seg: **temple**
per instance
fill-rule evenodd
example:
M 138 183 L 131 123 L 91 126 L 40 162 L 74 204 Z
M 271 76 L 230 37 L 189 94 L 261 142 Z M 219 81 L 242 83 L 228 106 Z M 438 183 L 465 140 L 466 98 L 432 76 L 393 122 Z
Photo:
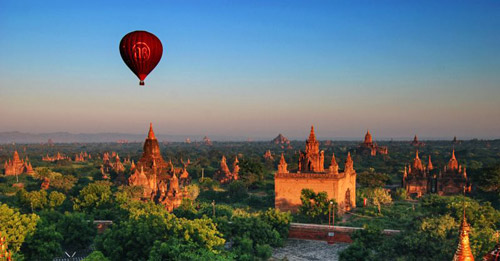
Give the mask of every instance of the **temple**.
M 284 136 L 281 133 L 271 141 L 271 143 L 278 144 L 290 144 L 290 140 Z
M 435 169 L 431 160 L 431 156 L 429 154 L 427 165 L 424 165 L 420 159 L 418 150 L 417 149 L 414 160 L 405 167 L 403 175 L 402 185 L 406 190 L 409 195 L 420 197 L 425 194 L 432 193 L 436 193 L 440 195 L 453 195 L 461 193 L 465 187 L 467 193 L 471 191 L 471 186 L 466 173 L 466 169 L 461 167 L 456 159 L 454 149 L 451 158 L 448 163 L 443 169 L 443 171 L 439 171 Z
M 212 146 L 213 144 L 211 140 L 211 139 L 206 136 L 204 136 L 203 141 L 204 145 L 208 146 Z
M 25 174 L 23 173 L 30 174 L 34 174 L 34 170 L 27 156 L 25 160 L 22 159 L 21 160 L 17 151 L 14 151 L 13 157 L 11 161 L 10 159 L 4 163 L 4 174 L 7 176 Z
M 300 151 L 297 172 L 289 172 L 287 164 L 283 154 L 280 159 L 277 172 L 275 174 L 275 207 L 282 211 L 289 211 L 296 212 L 301 204 L 300 198 L 302 189 L 311 189 L 316 192 L 326 192 L 329 198 L 335 199 L 338 204 L 340 212 L 348 211 L 356 206 L 355 200 L 356 188 L 356 173 L 353 167 L 353 162 L 349 153 L 348 153 L 343 172 L 339 172 L 339 167 L 335 155 L 332 155 L 330 166 L 325 170 L 325 158 L 324 151 L 319 150 L 319 143 L 316 138 L 314 131 L 314 127 L 312 126 L 308 140 L 306 142 L 306 147 L 305 152 Z
M 415 134 L 413 141 L 411 143 L 412 146 L 416 146 L 417 147 L 421 146 L 425 146 L 425 143 L 418 140 L 417 134 L 416 136 Z
M 265 160 L 268 160 L 273 161 L 274 159 L 270 150 L 267 150 L 263 156 Z
M 214 176 L 214 178 L 220 182 L 222 184 L 230 183 L 234 180 L 238 180 L 239 176 L 239 168 L 240 170 L 238 157 L 236 156 L 234 161 L 233 164 L 233 171 L 231 172 L 227 164 L 225 156 L 222 156 L 221 162 L 220 163 L 220 167 L 216 172 Z
M 437 186 L 436 190 L 439 195 L 453 195 L 457 194 L 462 193 L 465 187 L 466 192 L 471 192 L 471 184 L 466 172 L 466 168 L 461 166 L 458 162 L 455 156 L 455 150 L 453 149 L 451 157 L 447 165 L 443 168 L 443 172 L 439 173 L 437 181 Z
M 91 159 L 90 153 L 89 155 L 87 152 L 80 152 L 79 154 L 75 154 L 74 161 L 77 162 L 84 162 Z
M 67 156 L 62 155 L 61 153 L 57 152 L 58 153 L 54 156 L 49 156 L 47 153 L 47 155 L 42 157 L 42 161 L 49 162 L 54 162 L 59 161 L 66 160 L 70 161 L 71 159 Z
M 387 155 L 388 153 L 388 148 L 385 146 L 379 146 L 374 142 L 373 142 L 371 133 L 370 133 L 368 129 L 367 132 L 365 136 L 364 142 L 359 145 L 357 149 L 360 154 L 369 154 L 372 156 L 376 156 L 377 154 L 378 153 L 383 155 Z
M 186 187 L 189 181 L 189 175 L 186 168 L 189 163 L 185 163 L 182 168 L 175 168 L 172 162 L 166 162 L 161 155 L 158 141 L 155 136 L 151 123 L 149 132 L 144 144 L 143 153 L 139 161 L 133 166 L 134 173 L 129 177 L 128 182 L 130 186 L 139 186 L 143 188 L 143 192 L 141 198 L 143 200 L 151 200 L 164 205 L 167 210 L 170 211 L 179 206 L 184 198 L 188 195 Z

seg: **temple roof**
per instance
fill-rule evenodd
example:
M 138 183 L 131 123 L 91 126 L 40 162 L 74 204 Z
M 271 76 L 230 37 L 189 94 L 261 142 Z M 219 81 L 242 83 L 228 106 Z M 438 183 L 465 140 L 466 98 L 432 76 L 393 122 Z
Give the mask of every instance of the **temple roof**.
M 316 141 L 316 138 L 314 130 L 314 126 L 312 124 L 311 128 L 310 133 L 308 140 L 309 141 Z
M 148 139 L 156 139 L 153 129 L 152 123 L 150 121 L 150 127 L 148 135 Z

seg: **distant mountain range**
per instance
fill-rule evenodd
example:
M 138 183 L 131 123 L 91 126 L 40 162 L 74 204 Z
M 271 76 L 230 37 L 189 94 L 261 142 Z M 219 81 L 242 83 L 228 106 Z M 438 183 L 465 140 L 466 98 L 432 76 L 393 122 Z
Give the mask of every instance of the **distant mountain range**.
M 47 143 L 50 138 L 55 143 L 104 143 L 125 141 L 132 142 L 142 142 L 146 139 L 146 134 L 114 133 L 76 133 L 62 132 L 40 133 L 26 133 L 14 131 L 15 132 L 0 132 L 0 144 L 14 143 L 18 143 L 22 144 L 27 143 Z M 171 135 L 157 134 L 158 141 L 183 142 L 186 138 L 190 138 L 191 142 L 202 141 L 205 135 Z M 247 137 L 241 136 L 207 136 L 214 141 L 246 141 L 251 140 Z M 260 137 L 252 137 L 251 141 L 256 141 L 287 142 L 288 140 L 281 134 L 273 140 L 272 138 Z M 356 141 L 361 141 L 361 137 L 339 137 L 335 138 L 331 140 Z M 452 140 L 449 138 L 424 138 L 422 140 Z M 407 138 L 393 138 L 394 141 L 410 141 L 413 139 Z M 301 137 L 303 138 L 291 138 L 295 140 L 303 141 L 307 138 Z M 386 141 L 391 140 L 391 138 L 382 138 L 377 141 Z M 319 140 L 327 140 L 321 137 L 318 137 Z M 469 138 L 464 138 L 463 140 L 471 139 Z
M 102 143 L 126 141 L 131 142 L 143 142 L 146 137 L 145 134 L 110 133 L 76 133 L 63 132 L 41 133 L 4 132 L 0 132 L 0 143 L 4 144 L 7 143 L 47 143 L 50 139 L 55 143 Z M 187 136 L 173 135 L 160 135 L 155 136 L 161 141 L 184 141 Z M 196 140 L 201 141 L 204 136 L 190 136 L 191 142 Z

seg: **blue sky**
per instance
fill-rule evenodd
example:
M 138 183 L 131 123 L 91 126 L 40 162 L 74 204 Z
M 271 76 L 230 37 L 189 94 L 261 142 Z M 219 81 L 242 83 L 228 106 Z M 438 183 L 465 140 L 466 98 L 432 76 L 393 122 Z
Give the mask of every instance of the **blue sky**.
M 292 137 L 307 137 L 310 125 L 314 124 L 320 137 L 361 137 L 368 127 L 376 137 L 411 137 L 416 133 L 423 137 L 500 137 L 500 2 L 495 1 L 5 1 L 0 1 L 0 105 L 1 131 L 133 132 L 141 134 L 152 120 L 158 132 L 168 134 L 271 137 L 279 132 Z M 138 87 L 138 80 L 123 63 L 118 51 L 118 43 L 125 34 L 135 30 L 146 30 L 158 36 L 164 45 L 163 59 L 147 79 L 145 87 Z

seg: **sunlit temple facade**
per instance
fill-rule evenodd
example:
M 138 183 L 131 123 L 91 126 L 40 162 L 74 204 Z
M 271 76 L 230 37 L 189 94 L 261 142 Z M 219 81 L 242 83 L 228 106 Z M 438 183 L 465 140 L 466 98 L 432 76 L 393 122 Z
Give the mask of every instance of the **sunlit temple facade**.
M 276 174 L 275 175 L 275 207 L 280 210 L 296 212 L 301 204 L 300 198 L 302 189 L 310 189 L 317 193 L 325 191 L 328 195 L 328 198 L 333 198 L 337 203 L 341 212 L 348 211 L 352 208 L 356 207 L 355 197 L 356 191 L 356 173 L 353 167 L 353 162 L 349 152 L 346 159 L 344 170 L 340 173 L 339 166 L 333 153 L 332 155 L 329 167 L 325 169 L 325 158 L 324 151 L 319 149 L 320 142 L 316 139 L 313 125 L 307 142 L 305 152 L 300 151 L 298 164 L 298 168 L 296 172 L 289 172 L 287 163 L 282 153 Z

